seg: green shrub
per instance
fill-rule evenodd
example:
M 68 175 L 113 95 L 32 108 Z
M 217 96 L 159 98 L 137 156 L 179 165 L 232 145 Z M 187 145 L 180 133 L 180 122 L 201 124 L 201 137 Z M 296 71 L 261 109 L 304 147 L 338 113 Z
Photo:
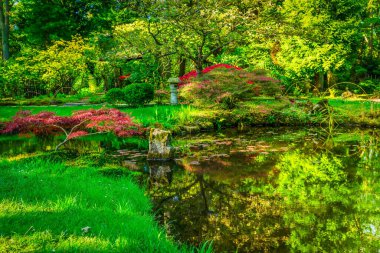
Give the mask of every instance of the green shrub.
M 124 93 L 122 89 L 118 88 L 112 88 L 114 89 L 110 89 L 106 94 L 105 98 L 108 103 L 110 103 L 114 104 L 121 101 L 124 101 L 125 99 Z
M 133 106 L 140 106 L 148 103 L 153 100 L 154 96 L 154 89 L 153 85 L 145 83 L 134 83 L 123 88 L 125 102 L 130 105 Z
M 367 79 L 359 83 L 358 86 L 359 86 L 361 90 L 356 91 L 356 93 L 363 93 L 363 91 L 368 94 L 371 94 L 375 92 L 375 91 L 379 86 L 380 82 L 376 82 L 376 80 Z

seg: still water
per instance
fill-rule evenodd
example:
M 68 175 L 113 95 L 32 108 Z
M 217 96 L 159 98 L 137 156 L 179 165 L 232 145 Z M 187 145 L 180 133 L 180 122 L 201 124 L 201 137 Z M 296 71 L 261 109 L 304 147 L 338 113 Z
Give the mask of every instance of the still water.
M 338 129 L 329 134 L 318 128 L 258 128 L 245 131 L 229 130 L 219 132 L 175 137 L 173 144 L 176 148 L 176 160 L 169 162 L 147 162 L 145 158 L 146 152 L 130 145 L 123 144 L 119 145 L 102 140 L 75 140 L 64 147 L 68 149 L 79 149 L 82 153 L 93 152 L 105 152 L 118 158 L 124 166 L 142 172 L 141 179 L 153 201 L 157 219 L 174 238 L 182 242 L 197 245 L 202 242 L 211 241 L 216 252 L 376 252 L 380 251 L 380 130 Z M 39 150 L 51 150 L 59 140 L 40 140 L 35 138 L 0 140 L 0 153 L 12 155 Z

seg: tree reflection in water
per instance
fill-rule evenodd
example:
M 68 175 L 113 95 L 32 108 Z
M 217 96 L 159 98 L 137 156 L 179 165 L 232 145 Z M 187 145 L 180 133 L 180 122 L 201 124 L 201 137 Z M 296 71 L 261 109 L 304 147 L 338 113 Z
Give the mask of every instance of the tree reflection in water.
M 212 240 L 216 252 L 354 252 L 378 252 L 380 235 L 380 143 L 379 130 L 337 130 L 331 137 L 330 145 L 324 145 L 326 138 L 316 130 L 273 129 L 261 128 L 249 133 L 232 133 L 203 135 L 199 141 L 192 135 L 191 140 L 192 154 L 186 154 L 181 165 L 174 163 L 158 163 L 145 165 L 144 154 L 127 149 L 117 155 L 130 160 L 129 165 L 136 160 L 136 168 L 141 163 L 144 167 L 147 190 L 153 199 L 158 219 L 176 239 L 196 245 L 202 242 Z M 58 140 L 41 140 L 34 138 L 25 140 L 11 138 L 0 142 L 0 152 L 12 155 L 41 150 L 45 151 Z M 65 147 L 71 150 L 80 150 L 81 154 L 91 151 L 111 153 L 103 158 L 109 163 L 112 155 L 122 144 L 116 140 L 75 140 Z
M 168 178 L 165 180 L 151 174 L 149 192 L 154 202 L 158 219 L 176 239 L 196 245 L 203 241 L 212 240 L 216 252 L 287 252 L 291 251 L 310 252 L 348 252 L 352 251 L 365 252 L 375 252 L 379 248 L 379 205 L 380 180 L 378 172 L 380 168 L 379 139 L 377 134 L 370 134 L 354 140 L 342 135 L 334 141 L 334 146 L 327 150 L 319 150 L 314 154 L 306 154 L 301 151 L 292 151 L 285 154 L 267 172 L 266 177 L 246 177 L 239 180 L 224 180 L 219 176 L 194 168 L 195 173 L 177 166 L 168 167 L 160 175 Z

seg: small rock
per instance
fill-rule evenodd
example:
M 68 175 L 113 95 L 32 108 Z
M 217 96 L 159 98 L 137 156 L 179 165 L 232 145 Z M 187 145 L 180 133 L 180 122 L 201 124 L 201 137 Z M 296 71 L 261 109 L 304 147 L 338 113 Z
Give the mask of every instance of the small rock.
M 194 133 L 199 132 L 200 128 L 197 126 L 183 126 L 183 128 L 186 132 L 190 133 Z
M 139 166 L 137 165 L 135 161 L 130 161 L 126 160 L 122 162 L 122 164 L 125 168 L 126 167 L 131 170 L 139 170 Z
M 178 165 L 183 165 L 183 161 L 184 160 L 180 159 L 176 158 L 178 159 L 174 159 L 175 163 Z
M 207 144 L 202 144 L 199 146 L 203 149 L 205 149 L 211 145 Z
M 192 147 L 191 145 L 189 149 L 192 151 L 199 151 L 200 150 L 200 146 L 194 145 L 192 145 Z
M 82 228 L 81 229 L 82 233 L 85 234 L 89 233 L 91 229 L 91 227 L 87 226 Z
M 193 161 L 188 164 L 195 166 L 196 166 L 200 165 L 199 161 Z

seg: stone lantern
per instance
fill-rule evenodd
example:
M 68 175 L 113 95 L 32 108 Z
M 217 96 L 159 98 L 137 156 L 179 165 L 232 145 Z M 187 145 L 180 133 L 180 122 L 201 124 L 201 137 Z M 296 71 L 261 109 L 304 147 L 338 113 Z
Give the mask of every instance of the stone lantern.
M 177 77 L 171 77 L 173 78 L 169 78 L 167 82 L 169 83 L 170 87 L 170 101 L 171 105 L 177 105 L 178 103 L 178 84 L 180 83 L 180 79 Z

